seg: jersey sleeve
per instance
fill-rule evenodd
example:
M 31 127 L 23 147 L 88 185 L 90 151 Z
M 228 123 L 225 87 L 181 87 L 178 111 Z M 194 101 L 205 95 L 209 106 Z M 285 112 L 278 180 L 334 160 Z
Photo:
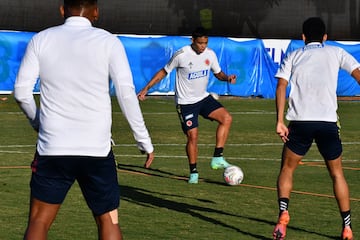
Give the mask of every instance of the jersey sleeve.
M 291 65 L 293 54 L 288 54 L 283 60 L 276 74 L 275 75 L 276 78 L 281 78 L 286 80 L 289 81 L 291 76 L 292 70 L 292 63 Z
M 130 68 L 125 50 L 120 40 L 115 40 L 120 42 L 115 42 L 112 53 L 110 68 L 110 76 L 113 82 L 116 92 L 116 96 L 122 112 L 127 120 L 131 129 L 133 133 L 134 139 L 136 140 L 138 148 L 143 151 L 150 153 L 154 150 L 149 133 L 145 124 L 138 100 L 136 94 L 131 71 Z
M 360 66 L 359 62 L 349 53 L 344 50 L 345 49 L 339 48 L 340 54 L 340 68 L 345 70 L 346 71 L 350 74 L 357 68 L 359 68 Z
M 183 49 L 181 49 L 176 52 L 175 53 L 168 62 L 165 66 L 164 69 L 167 73 L 169 73 L 179 65 L 179 58 L 182 53 L 184 53 Z
M 33 95 L 33 89 L 39 76 L 39 62 L 35 52 L 35 46 L 34 37 L 29 43 L 26 50 L 25 54 L 23 58 L 15 81 L 14 90 L 14 96 L 18 103 L 20 107 L 30 121 L 35 120 L 37 115 L 37 109 L 35 101 Z
M 216 74 L 220 73 L 222 69 L 221 68 L 219 64 L 218 58 L 217 57 L 214 51 L 212 50 L 211 49 L 212 60 L 211 69 L 214 74 Z

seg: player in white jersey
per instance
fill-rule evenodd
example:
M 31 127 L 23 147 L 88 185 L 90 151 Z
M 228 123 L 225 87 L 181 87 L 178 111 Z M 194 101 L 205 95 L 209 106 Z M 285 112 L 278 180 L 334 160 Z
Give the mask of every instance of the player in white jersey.
M 161 80 L 174 69 L 176 69 L 176 80 L 175 97 L 177 108 L 183 131 L 187 137 L 186 152 L 188 157 L 190 172 L 189 183 L 198 183 L 197 159 L 198 155 L 198 116 L 200 115 L 207 119 L 218 121 L 218 127 L 216 133 L 216 144 L 211 164 L 212 169 L 226 168 L 230 164 L 223 158 L 223 151 L 225 143 L 227 139 L 232 121 L 232 117 L 228 111 L 216 100 L 207 92 L 208 81 L 211 72 L 213 72 L 216 78 L 233 84 L 236 83 L 236 75 L 226 75 L 220 68 L 217 57 L 213 51 L 207 47 L 208 43 L 208 34 L 204 28 L 197 28 L 192 35 L 192 42 L 190 46 L 184 46 L 175 53 L 165 67 L 158 71 L 144 88 L 138 94 L 139 100 L 144 100 L 149 89 Z
M 276 94 L 277 124 L 276 131 L 284 143 L 281 167 L 277 182 L 279 210 L 279 218 L 273 233 L 274 239 L 284 239 L 286 235 L 286 227 L 290 219 L 288 211 L 288 206 L 293 183 L 293 174 L 298 164 L 309 149 L 315 139 L 319 151 L 324 159 L 333 182 L 333 189 L 343 221 L 341 239 L 353 240 L 351 227 L 349 191 L 347 183 L 342 170 L 342 146 L 339 134 L 340 128 L 338 124 L 337 107 L 337 97 L 336 93 L 339 69 L 343 69 L 350 73 L 360 85 L 360 65 L 356 59 L 340 47 L 330 46 L 325 44 L 327 37 L 325 24 L 320 18 L 314 17 L 306 20 L 303 24 L 303 32 L 302 37 L 306 45 L 301 48 L 290 53 L 283 61 L 276 75 L 278 79 Z M 286 89 L 289 84 L 291 88 L 289 95 L 286 119 L 290 121 L 287 127 L 284 122 L 284 115 L 286 99 Z
M 93 27 L 92 23 L 98 18 L 97 0 L 65 0 L 60 9 L 65 20 L 64 24 L 44 30 L 35 35 L 29 43 L 18 73 L 15 85 L 14 96 L 35 130 L 39 131 L 36 152 L 32 166 L 30 211 L 28 225 L 24 239 L 47 239 L 47 234 L 68 191 L 75 181 L 78 182 L 88 206 L 91 210 L 97 224 L 99 239 L 123 239 L 118 222 L 118 209 L 120 197 L 115 160 L 111 148 L 111 129 L 112 117 L 111 100 L 109 92 L 109 76 L 114 83 L 118 102 L 133 132 L 134 137 L 140 150 L 147 153 L 147 162 L 151 162 L 154 157 L 151 139 L 145 125 L 135 90 L 131 72 L 123 45 L 116 36 L 102 29 Z M 32 92 L 38 76 L 40 79 L 40 108 L 37 108 Z

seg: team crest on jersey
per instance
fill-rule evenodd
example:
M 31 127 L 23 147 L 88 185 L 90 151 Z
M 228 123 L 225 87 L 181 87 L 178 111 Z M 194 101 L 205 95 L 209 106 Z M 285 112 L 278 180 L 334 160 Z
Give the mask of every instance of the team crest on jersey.
M 208 67 L 210 65 L 210 61 L 211 60 L 207 59 L 206 58 L 205 63 Z
M 191 127 L 193 123 L 191 120 L 187 120 L 189 121 L 186 121 L 186 125 L 189 127 Z

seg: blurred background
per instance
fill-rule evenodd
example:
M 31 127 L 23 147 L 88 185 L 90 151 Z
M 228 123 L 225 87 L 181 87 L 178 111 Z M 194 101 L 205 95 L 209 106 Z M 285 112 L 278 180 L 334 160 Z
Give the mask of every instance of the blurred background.
M 360 0 L 221 0 L 99 0 L 100 18 L 96 25 L 118 34 L 161 35 L 189 35 L 195 27 L 201 25 L 209 30 L 212 35 L 217 36 L 274 39 L 300 39 L 302 22 L 308 17 L 319 16 L 323 18 L 328 28 L 329 40 L 360 40 Z M 11 30 L 36 32 L 53 25 L 61 24 L 62 20 L 58 10 L 61 0 L 34 0 L 30 1 L 20 0 L 0 0 L 0 30 Z

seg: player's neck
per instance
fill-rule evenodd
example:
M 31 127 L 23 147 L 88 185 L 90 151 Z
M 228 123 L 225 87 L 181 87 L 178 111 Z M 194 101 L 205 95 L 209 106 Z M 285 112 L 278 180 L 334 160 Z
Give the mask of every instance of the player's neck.
M 190 45 L 193 51 L 198 55 L 199 55 L 203 52 L 198 51 L 197 48 L 193 45 L 195 44 L 192 44 Z

